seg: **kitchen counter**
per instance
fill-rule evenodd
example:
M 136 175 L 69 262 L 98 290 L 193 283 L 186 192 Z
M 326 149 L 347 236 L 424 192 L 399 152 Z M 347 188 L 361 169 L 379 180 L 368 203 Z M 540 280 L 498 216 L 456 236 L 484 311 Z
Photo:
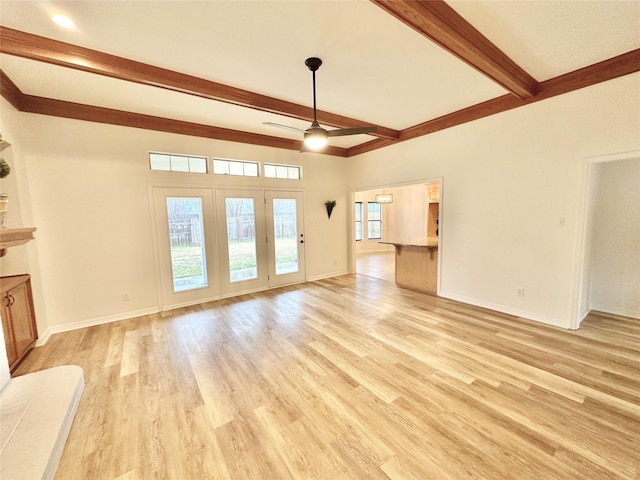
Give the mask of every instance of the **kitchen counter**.
M 382 240 L 378 243 L 395 245 L 395 280 L 397 285 L 401 287 L 433 295 L 437 295 L 438 241 L 438 237 L 428 237 L 424 238 L 403 240 Z

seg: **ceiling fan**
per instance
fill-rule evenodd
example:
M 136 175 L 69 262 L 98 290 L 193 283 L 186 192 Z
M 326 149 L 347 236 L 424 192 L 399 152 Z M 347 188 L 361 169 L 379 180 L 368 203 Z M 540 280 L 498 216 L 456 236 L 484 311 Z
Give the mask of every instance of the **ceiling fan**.
M 321 127 L 317 121 L 316 100 L 316 90 L 315 73 L 322 64 L 322 59 L 315 57 L 306 58 L 305 64 L 312 73 L 313 83 L 313 121 L 311 125 L 308 129 L 304 130 L 294 127 L 270 122 L 264 122 L 264 124 L 297 132 L 304 134 L 304 140 L 301 152 L 312 150 L 318 150 L 324 147 L 328 141 L 328 137 L 332 137 L 371 133 L 376 131 L 376 127 L 367 127 L 345 128 L 331 130 L 327 130 Z

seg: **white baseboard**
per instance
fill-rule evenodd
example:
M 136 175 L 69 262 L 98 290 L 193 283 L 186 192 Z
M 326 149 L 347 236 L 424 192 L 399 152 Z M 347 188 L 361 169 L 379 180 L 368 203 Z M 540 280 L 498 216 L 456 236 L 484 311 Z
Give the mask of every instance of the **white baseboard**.
M 640 319 L 640 309 L 622 308 L 615 306 L 599 304 L 590 304 L 591 310 L 627 317 L 633 318 Z
M 579 329 L 580 325 L 589 314 L 591 310 L 589 309 L 583 309 L 579 314 L 578 319 L 577 326 L 576 324 L 576 329 Z
M 350 273 L 350 272 L 349 272 L 345 270 L 342 271 L 334 272 L 326 274 L 315 276 L 308 277 L 307 280 L 308 282 L 321 280 L 338 276 L 346 275 Z
M 549 325 L 567 329 L 569 329 L 569 320 L 550 317 L 536 313 L 507 306 L 464 296 L 443 291 L 442 291 L 437 294 L 441 297 L 485 308 L 499 312 L 504 313 L 525 319 L 535 321 Z
M 167 311 L 174 310 L 179 308 L 191 306 L 209 302 L 219 300 L 224 297 L 218 296 L 202 299 L 192 301 L 188 302 L 183 302 L 178 304 L 168 305 L 158 309 L 158 311 Z
M 41 346 L 45 345 L 53 334 L 104 324 L 133 318 L 157 313 L 209 302 L 257 292 L 267 290 L 270 288 L 261 288 L 257 289 L 204 299 L 162 307 L 154 307 L 112 315 L 51 326 L 47 328 L 44 332 L 40 334 L 35 346 Z M 315 277 L 307 278 L 306 282 L 324 279 L 347 274 L 345 270 Z
M 38 333 L 39 337 L 36 342 L 35 346 L 37 347 L 45 345 L 48 341 L 51 335 L 51 331 L 48 327 L 43 334 L 39 332 Z
M 41 335 L 36 344 L 38 346 L 44 345 L 52 334 L 60 333 L 73 330 L 109 323 L 133 318 L 156 313 L 160 311 L 157 307 L 150 308 L 126 312 L 118 314 L 84 320 L 51 326 Z

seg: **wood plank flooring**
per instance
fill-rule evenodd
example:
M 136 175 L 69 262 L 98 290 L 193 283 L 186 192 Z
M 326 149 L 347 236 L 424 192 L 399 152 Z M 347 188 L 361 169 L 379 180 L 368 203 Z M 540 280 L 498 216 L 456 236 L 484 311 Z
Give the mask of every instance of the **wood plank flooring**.
M 386 251 L 384 252 L 377 252 L 361 253 L 356 256 L 356 270 L 358 274 L 377 278 L 395 283 L 395 251 Z
M 56 335 L 31 354 L 16 373 L 22 374 L 61 364 L 78 364 L 85 370 L 86 388 L 58 470 L 57 480 L 90 479 L 394 479 L 640 479 L 640 320 L 592 314 L 576 333 L 398 288 L 391 283 L 362 275 L 348 275 Z

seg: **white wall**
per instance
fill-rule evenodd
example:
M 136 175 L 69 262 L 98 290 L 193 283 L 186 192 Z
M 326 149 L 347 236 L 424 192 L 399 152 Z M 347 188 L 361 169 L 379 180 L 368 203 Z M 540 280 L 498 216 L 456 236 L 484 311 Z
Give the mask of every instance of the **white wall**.
M 596 165 L 598 182 L 594 186 L 593 229 L 590 267 L 590 309 L 640 318 L 640 158 L 603 163 Z
M 81 325 L 124 318 L 157 310 L 158 301 L 149 198 L 149 185 L 232 186 L 301 189 L 305 192 L 305 237 L 307 278 L 312 279 L 348 272 L 347 200 L 344 159 L 205 139 L 17 112 L 3 100 L 3 122 L 22 124 L 13 141 L 22 147 L 30 194 L 28 201 L 33 212 L 32 224 L 38 228 L 35 243 L 39 259 L 39 277 L 42 283 L 42 296 L 34 298 L 39 331 L 59 331 Z M 147 155 L 150 150 L 302 165 L 303 181 L 246 178 L 180 173 L 150 172 Z M 331 218 L 327 218 L 324 202 L 329 199 L 338 201 Z M 129 292 L 130 301 L 122 302 L 122 294 Z
M 423 183 L 409 185 L 385 189 L 385 192 L 394 194 L 394 202 L 385 206 L 386 220 L 384 227 L 384 235 L 386 239 L 400 241 L 424 241 L 427 236 L 428 205 L 429 201 L 427 186 Z
M 407 183 L 416 178 L 443 177 L 441 223 L 441 295 L 447 297 L 568 328 L 577 305 L 577 281 L 580 259 L 577 253 L 578 239 L 583 229 L 578 215 L 582 194 L 582 171 L 587 157 L 634 150 L 640 146 L 640 73 L 621 78 L 449 129 L 356 157 L 349 162 L 349 188 L 354 191 L 367 189 L 384 184 Z M 516 287 L 524 287 L 525 297 L 517 297 Z

